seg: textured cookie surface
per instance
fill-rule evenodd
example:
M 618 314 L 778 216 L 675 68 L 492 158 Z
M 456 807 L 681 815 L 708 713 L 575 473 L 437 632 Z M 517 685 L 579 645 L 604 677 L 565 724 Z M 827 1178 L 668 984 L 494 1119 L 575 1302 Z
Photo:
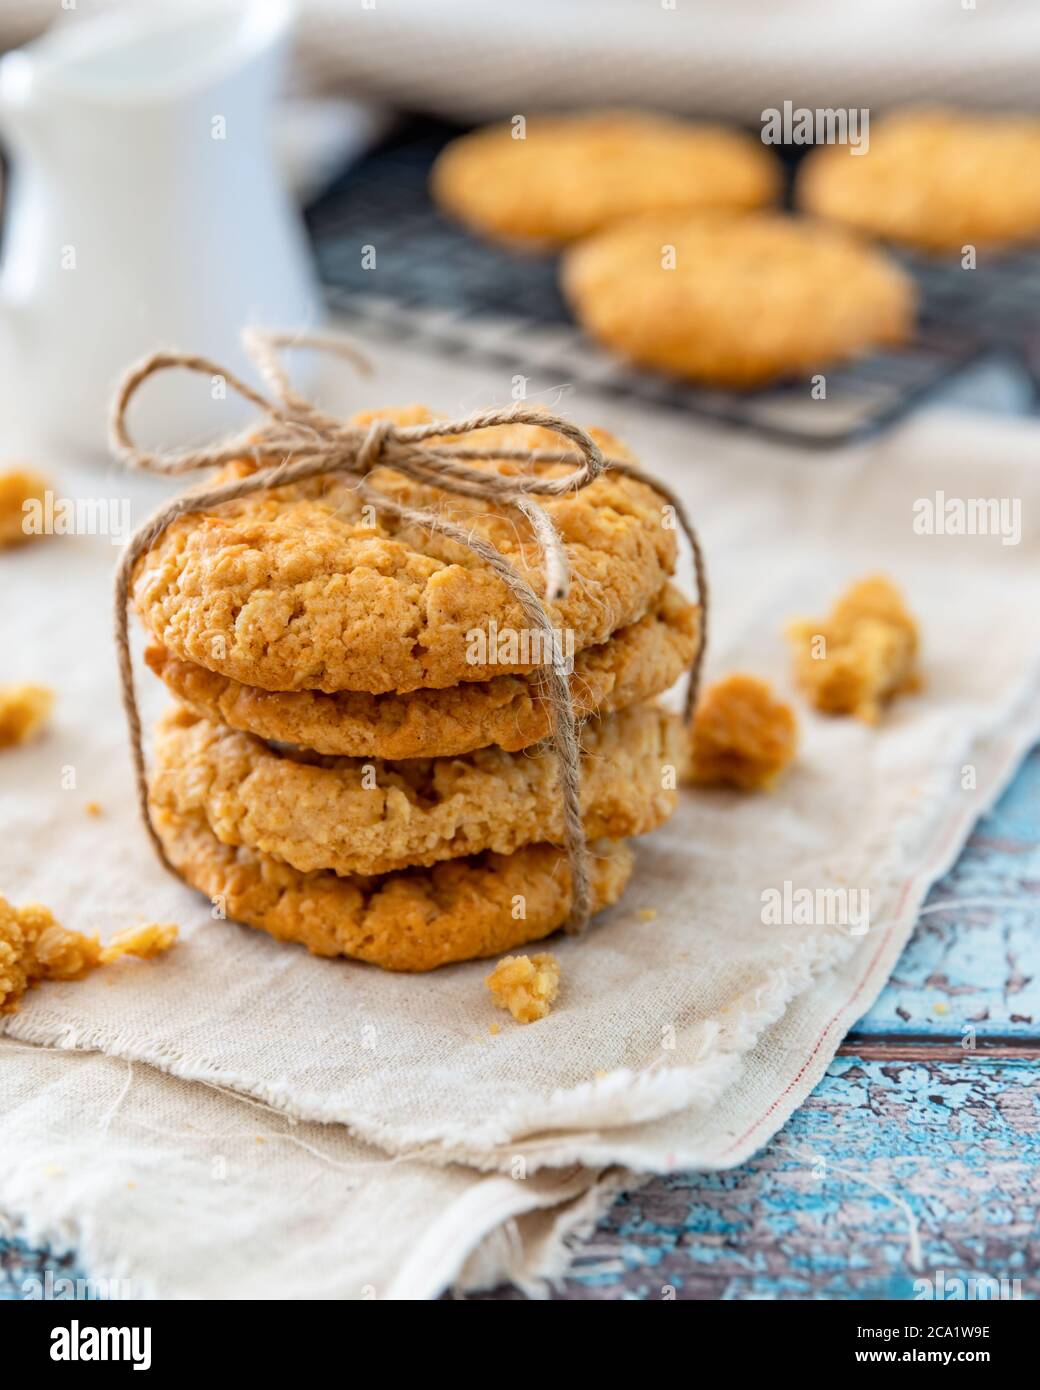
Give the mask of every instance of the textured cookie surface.
M 353 957 L 396 971 L 426 971 L 448 963 L 493 955 L 542 938 L 565 924 L 570 910 L 570 875 L 565 857 L 554 846 L 532 845 L 507 856 L 487 854 L 374 878 L 344 878 L 328 872 L 303 873 L 258 852 L 220 844 L 200 812 L 179 814 L 153 806 L 153 821 L 169 860 L 189 884 L 222 904 L 227 916 L 283 940 L 300 942 L 316 955 Z M 618 900 L 632 871 L 632 854 L 625 844 L 600 840 L 592 845 L 592 888 L 595 911 Z
M 797 188 L 798 202 L 808 211 L 885 238 L 933 251 L 1015 243 L 1040 237 L 1040 117 L 923 108 L 895 115 L 873 127 L 867 152 L 853 155 L 847 146 L 826 146 L 814 151 L 803 164 Z
M 564 832 L 556 755 L 545 746 L 513 754 L 491 747 L 460 757 L 395 762 L 312 758 L 276 751 L 252 736 L 233 732 L 175 707 L 159 725 L 151 796 L 157 805 L 183 815 L 201 811 L 221 843 L 258 850 L 305 872 L 323 868 L 341 874 L 379 874 L 491 850 L 504 855 L 530 843 L 562 840 Z M 618 839 L 647 832 L 664 822 L 675 808 L 677 771 L 683 757 L 683 737 L 678 717 L 646 704 L 588 723 L 582 731 L 582 809 L 588 836 Z
M 292 744 L 327 755 L 397 759 L 459 755 L 493 744 L 512 752 L 539 741 L 550 732 L 550 708 L 541 695 L 537 677 L 499 676 L 487 682 L 469 682 L 439 690 L 419 690 L 401 695 L 372 695 L 362 692 L 270 692 L 236 682 L 153 646 L 146 650 L 146 661 L 179 700 L 200 716 L 265 739 Z M 698 639 L 698 609 L 668 584 L 642 619 L 618 631 L 606 642 L 577 653 L 571 680 L 572 698 L 578 715 L 613 712 L 666 691 L 690 665 Z
M 831 227 L 768 213 L 736 218 L 724 214 L 651 216 L 619 224 L 571 249 L 564 258 L 561 283 L 578 318 L 591 335 L 633 361 L 711 384 L 748 387 L 846 359 L 876 345 L 898 343 L 907 337 L 912 324 L 914 295 L 910 279 L 884 255 Z
M 632 213 L 687 208 L 753 209 L 775 199 L 779 185 L 777 162 L 760 142 L 740 132 L 637 111 L 607 110 L 576 115 L 533 117 L 524 124 L 525 138 L 515 138 L 512 123 L 487 127 L 453 141 L 438 158 L 431 177 L 431 191 L 441 207 L 475 230 L 496 239 L 557 243 L 575 240 Z
M 388 514 L 367 510 L 346 480 L 328 477 L 226 503 L 212 513 L 184 515 L 169 528 L 134 569 L 133 600 L 148 630 L 171 654 L 244 684 L 271 690 L 402 692 L 535 670 L 539 659 L 476 660 L 471 635 L 491 629 L 522 634 L 528 630 L 523 612 L 501 579 L 466 546 Z M 584 489 L 547 502 L 546 507 L 566 544 L 572 579 L 570 593 L 549 612 L 562 641 L 571 633 L 575 652 L 607 640 L 616 629 L 636 621 L 647 611 L 675 564 L 675 530 L 663 524 L 662 500 L 649 486 L 609 472 Z M 530 529 L 514 510 L 479 499 L 453 497 L 380 467 L 370 481 L 401 505 L 435 511 L 495 545 L 536 589 L 544 590 L 539 550 Z M 560 449 L 566 442 L 542 427 L 515 425 L 470 433 L 466 446 Z M 430 418 L 427 411 L 381 412 L 408 424 Z M 597 442 L 614 456 L 625 457 L 620 443 L 600 433 Z M 546 475 L 567 474 L 573 465 L 542 465 Z M 490 461 L 486 466 L 507 473 L 523 465 Z M 244 463 L 228 473 L 249 471 Z

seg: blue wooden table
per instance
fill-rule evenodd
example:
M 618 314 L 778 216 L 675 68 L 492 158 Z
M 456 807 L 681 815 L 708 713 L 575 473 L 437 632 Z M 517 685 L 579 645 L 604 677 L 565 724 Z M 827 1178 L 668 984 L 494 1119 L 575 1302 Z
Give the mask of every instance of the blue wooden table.
M 1027 1298 L 1040 1296 L 1040 753 L 1037 748 L 993 813 L 981 821 L 955 868 L 931 892 L 929 904 L 957 900 L 958 906 L 924 915 L 887 989 L 846 1040 L 819 1087 L 778 1136 L 747 1165 L 721 1175 L 683 1174 L 655 1181 L 620 1199 L 584 1245 L 558 1297 L 575 1299 L 660 1298 L 914 1298 L 928 1282 L 989 1277 Z M 55 1261 L 48 1252 L 0 1240 L 0 1298 L 20 1298 L 23 1280 L 51 1266 L 76 1275 L 75 1260 Z M 520 1297 L 504 1289 L 491 1297 Z
M 1035 749 L 994 811 L 980 822 L 954 869 L 932 889 L 928 905 L 955 900 L 962 905 L 923 916 L 886 990 L 846 1040 L 816 1091 L 770 1144 L 744 1167 L 718 1175 L 685 1174 L 655 1181 L 618 1201 L 583 1249 L 559 1297 L 587 1299 L 642 1298 L 775 1298 L 904 1299 L 917 1297 L 942 1279 L 948 1296 L 973 1277 L 1007 1280 L 1006 1293 L 1040 1297 L 1040 749 Z

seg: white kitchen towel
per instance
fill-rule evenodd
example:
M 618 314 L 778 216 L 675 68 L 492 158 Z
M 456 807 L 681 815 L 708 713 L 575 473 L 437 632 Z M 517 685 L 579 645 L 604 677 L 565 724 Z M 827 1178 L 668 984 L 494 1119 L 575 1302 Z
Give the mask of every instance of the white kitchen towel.
M 306 80 L 412 110 L 429 110 L 459 120 L 482 120 L 538 110 L 617 104 L 650 105 L 686 114 L 731 118 L 758 127 L 764 108 L 781 107 L 785 100 L 808 107 L 868 107 L 875 113 L 893 104 L 926 102 L 1036 109 L 1036 63 L 1040 45 L 1040 16 L 1031 0 L 965 4 L 958 0 L 874 0 L 868 5 L 835 5 L 823 0 L 727 0 L 570 0 L 530 0 L 521 7 L 489 6 L 482 0 L 457 0 L 449 7 L 413 0 L 359 7 L 349 0 L 305 0 L 299 28 L 297 70 Z
M 0 813 L 0 884 L 8 898 L 46 901 L 67 925 L 106 933 L 140 919 L 180 921 L 185 939 L 166 960 L 122 965 L 74 984 L 42 986 L 6 1024 L 9 1039 L 100 1052 L 233 1090 L 302 1120 L 348 1126 L 355 1140 L 427 1167 L 497 1171 L 511 1184 L 583 1164 L 582 1183 L 619 1164 L 641 1172 L 738 1164 L 770 1136 L 817 1080 L 847 1026 L 870 1005 L 908 936 L 922 898 L 1040 730 L 1036 698 L 1040 661 L 1040 484 L 1036 427 L 955 414 L 930 415 L 882 441 L 835 456 L 807 456 L 696 428 L 683 417 L 588 398 L 567 402 L 574 418 L 615 428 L 688 501 L 709 553 L 714 599 L 709 678 L 739 668 L 768 676 L 799 705 L 803 742 L 798 762 L 772 796 L 688 792 L 674 821 L 642 843 L 629 892 L 583 939 L 552 942 L 565 971 L 562 995 L 550 1018 L 524 1029 L 492 1010 L 480 961 L 417 977 L 392 976 L 354 963 L 319 961 L 243 927 L 211 921 L 209 904 L 160 872 L 132 815 L 128 764 L 110 651 L 107 580 L 112 550 L 103 539 L 61 539 L 0 560 L 8 675 L 50 681 L 60 692 L 55 726 L 44 741 L 3 756 Z M 793 614 L 819 614 L 848 580 L 880 568 L 898 580 L 923 624 L 925 690 L 894 705 L 879 728 L 813 715 L 790 689 L 783 621 Z M 419 399 L 452 413 L 507 398 L 510 379 L 398 353 L 364 395 L 369 404 Z M 838 889 L 869 908 L 869 931 L 858 936 L 820 920 L 771 923 L 764 903 L 804 890 Z M 923 535 L 913 525 L 944 498 L 1004 498 L 1007 534 Z M 0 1205 L 46 1224 L 46 1192 L 15 1187 L 0 1173 Z M 291 1240 L 268 1264 L 271 1290 L 291 1294 L 305 1284 Z M 170 1169 L 171 1210 L 179 1221 L 202 1199 Z M 158 1289 L 176 1283 L 151 1239 L 138 1252 Z M 130 493 L 125 478 L 69 475 L 69 489 Z M 26 1133 L 6 1085 L 7 1132 Z M 246 1175 L 226 1216 L 256 1196 Z M 142 676 L 151 707 L 165 703 L 153 680 Z M 21 1053 L 5 1059 L 5 1075 L 17 1077 Z M 88 798 L 104 805 L 98 820 L 83 813 Z M 103 1202 L 84 1215 L 103 1226 Z
M 300 0 L 294 81 L 298 88 L 342 93 L 407 110 L 429 111 L 454 120 L 477 121 L 548 109 L 617 104 L 649 105 L 687 114 L 725 117 L 758 126 L 765 108 L 781 108 L 785 100 L 808 107 L 866 107 L 875 112 L 897 103 L 948 102 L 953 105 L 1036 109 L 1038 98 L 1036 72 L 1040 41 L 1040 13 L 1030 0 L 874 0 L 868 5 L 835 5 L 825 0 L 727 0 L 548 0 L 527 0 L 523 6 L 493 5 L 484 0 L 454 0 L 450 6 L 423 0 Z M 55 19 L 80 21 L 128 0 L 80 0 L 74 11 L 62 11 L 50 0 L 0 0 L 0 44 L 21 43 Z M 169 6 L 171 0 L 130 0 L 135 5 Z
M 51 1288 L 53 1297 L 192 1298 L 423 1299 L 456 1282 L 485 1287 L 509 1279 L 534 1294 L 567 1265 L 569 1240 L 587 1228 L 618 1189 L 621 1173 L 596 1174 L 579 1166 L 518 1178 L 394 1159 L 353 1139 L 345 1127 L 300 1123 L 240 1097 L 96 1053 L 65 1054 L 0 1038 L 0 1065 L 3 1069 L 3 1201 L 0 1230 L 75 1256 L 77 1285 Z M 47 1296 L 33 1276 L 20 1291 L 27 1298 Z

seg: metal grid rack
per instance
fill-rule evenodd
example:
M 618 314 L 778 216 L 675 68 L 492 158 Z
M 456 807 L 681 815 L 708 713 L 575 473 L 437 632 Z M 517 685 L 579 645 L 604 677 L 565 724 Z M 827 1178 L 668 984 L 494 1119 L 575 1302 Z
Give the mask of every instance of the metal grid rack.
M 573 321 L 557 289 L 555 260 L 512 252 L 479 240 L 438 213 L 426 189 L 429 167 L 444 142 L 459 132 L 446 127 L 412 123 L 353 167 L 309 209 L 308 220 L 329 304 L 377 333 L 471 360 L 500 362 L 519 372 L 572 382 L 749 429 L 778 440 L 818 448 L 836 447 L 892 424 L 959 371 L 988 352 L 1017 353 L 1040 376 L 1040 251 L 1016 254 L 963 271 L 956 257 L 941 262 L 903 256 L 921 291 L 919 330 L 911 344 L 826 370 L 827 399 L 812 400 L 807 378 L 748 393 L 702 388 L 626 364 L 588 340 Z M 376 248 L 377 270 L 363 268 L 364 247 Z

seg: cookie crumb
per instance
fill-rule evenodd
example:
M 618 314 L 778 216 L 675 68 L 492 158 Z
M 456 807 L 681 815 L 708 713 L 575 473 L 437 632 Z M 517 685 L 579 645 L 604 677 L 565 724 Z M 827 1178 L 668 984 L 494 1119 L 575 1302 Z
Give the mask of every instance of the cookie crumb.
M 524 1024 L 546 1017 L 559 991 L 561 970 L 558 962 L 551 953 L 540 953 L 532 957 L 522 955 L 504 957 L 485 981 L 498 1007 L 509 1010 L 516 1021 Z
M 489 1027 L 488 1031 L 490 1035 L 496 1036 L 500 1034 L 501 1028 L 498 1023 L 492 1023 Z
M 103 809 L 100 803 L 96 801 L 90 801 L 86 803 L 84 808 L 87 815 L 93 817 L 99 817 L 103 814 Z
M 794 757 L 797 746 L 797 721 L 790 706 L 774 698 L 769 683 L 749 674 L 736 673 L 714 684 L 703 695 L 694 718 L 690 741 L 689 782 L 701 786 L 726 786 L 748 791 L 771 788 Z
M 913 691 L 921 687 L 916 665 L 920 633 L 897 588 L 886 576 L 877 574 L 853 584 L 835 603 L 828 617 L 822 620 L 795 620 L 786 631 L 795 648 L 795 677 L 817 710 L 833 714 L 851 714 L 870 725 L 878 722 L 882 706 L 898 694 Z
M 20 545 L 38 536 L 38 532 L 25 529 L 26 516 L 23 503 L 34 499 L 42 504 L 50 485 L 44 477 L 30 469 L 16 468 L 0 473 L 0 548 Z
M 97 935 L 88 937 L 62 927 L 46 907 L 33 902 L 17 909 L 0 896 L 0 1014 L 16 1012 L 26 990 L 39 982 L 49 980 L 75 980 L 125 954 L 151 957 L 169 948 L 177 937 L 177 926 L 150 924 L 119 933 L 103 948 Z
M 179 929 L 176 924 L 147 923 L 117 932 L 100 952 L 100 963 L 107 964 L 127 954 L 142 959 L 151 959 L 171 948 L 177 938 Z
M 647 922 L 655 920 L 658 915 L 657 909 L 651 908 L 644 908 L 637 911 L 637 916 L 640 921 Z
M 54 692 L 46 687 L 32 684 L 0 685 L 0 748 L 12 747 L 26 742 L 42 729 L 49 717 L 54 703 Z

